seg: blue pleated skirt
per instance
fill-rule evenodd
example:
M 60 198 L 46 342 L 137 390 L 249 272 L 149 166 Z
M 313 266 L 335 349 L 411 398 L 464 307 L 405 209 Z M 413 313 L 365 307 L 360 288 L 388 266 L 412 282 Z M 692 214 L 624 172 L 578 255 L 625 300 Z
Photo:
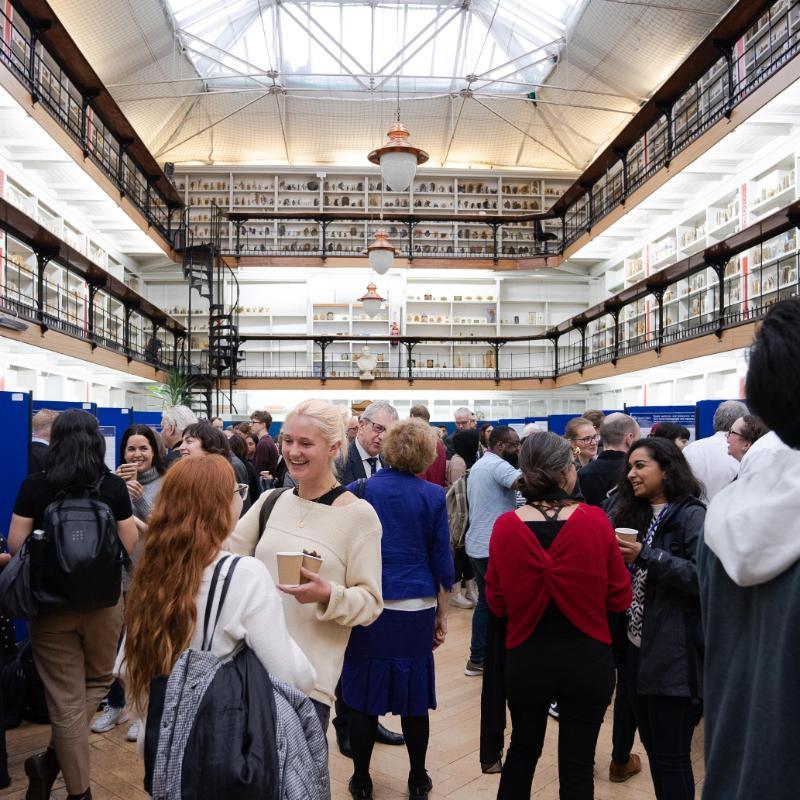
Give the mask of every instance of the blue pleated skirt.
M 346 704 L 356 710 L 369 715 L 423 716 L 436 707 L 434 662 L 432 649 L 436 609 L 432 608 L 418 611 L 403 611 L 384 609 L 380 617 L 370 626 L 353 628 L 346 651 L 341 679 L 342 696 Z

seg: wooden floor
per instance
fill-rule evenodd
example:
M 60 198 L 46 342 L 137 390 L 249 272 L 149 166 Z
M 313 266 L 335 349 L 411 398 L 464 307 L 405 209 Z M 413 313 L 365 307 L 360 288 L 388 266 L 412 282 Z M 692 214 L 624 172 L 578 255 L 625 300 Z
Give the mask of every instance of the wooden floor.
M 496 796 L 499 775 L 481 775 L 478 758 L 480 678 L 463 676 L 463 668 L 468 654 L 470 611 L 451 609 L 448 639 L 436 655 L 438 710 L 431 714 L 431 739 L 428 754 L 428 768 L 435 786 L 430 798 L 457 798 L 461 800 L 487 800 Z M 142 788 L 142 768 L 133 744 L 125 742 L 126 724 L 105 735 L 91 734 L 93 795 L 95 800 L 144 800 L 147 796 Z M 635 751 L 641 753 L 644 766 L 643 772 L 623 784 L 612 784 L 607 780 L 611 748 L 611 712 L 609 708 L 601 731 L 597 750 L 595 792 L 597 800 L 648 800 L 654 796 L 643 750 L 637 739 Z M 407 797 L 406 785 L 408 766 L 405 748 L 378 745 L 375 750 L 371 767 L 376 800 Z M 18 800 L 24 798 L 26 784 L 22 764 L 27 756 L 42 749 L 48 741 L 48 727 L 25 725 L 7 734 L 12 786 L 0 793 L 0 797 Z M 550 719 L 543 754 L 536 771 L 532 796 L 538 800 L 558 800 L 558 788 L 556 751 L 558 723 Z M 329 733 L 332 792 L 334 800 L 348 800 L 347 783 L 352 773 L 352 762 L 339 755 L 331 727 Z M 703 775 L 701 722 L 693 740 L 693 758 L 699 798 Z M 52 796 L 61 800 L 67 795 L 60 779 Z M 392 730 L 399 730 L 399 720 L 391 717 L 384 721 Z

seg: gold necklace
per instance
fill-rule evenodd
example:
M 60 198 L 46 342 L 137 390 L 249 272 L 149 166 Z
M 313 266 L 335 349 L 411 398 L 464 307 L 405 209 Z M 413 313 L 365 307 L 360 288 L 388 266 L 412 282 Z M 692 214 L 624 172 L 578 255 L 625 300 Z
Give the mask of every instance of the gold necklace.
M 307 500 L 311 504 L 301 516 L 297 524 L 299 528 L 304 528 L 305 520 L 309 514 L 315 507 L 321 497 L 323 497 L 335 488 L 341 484 L 335 482 L 332 487 L 317 498 Z M 298 490 L 298 497 L 305 500 L 307 498 L 302 498 L 299 493 L 299 487 Z

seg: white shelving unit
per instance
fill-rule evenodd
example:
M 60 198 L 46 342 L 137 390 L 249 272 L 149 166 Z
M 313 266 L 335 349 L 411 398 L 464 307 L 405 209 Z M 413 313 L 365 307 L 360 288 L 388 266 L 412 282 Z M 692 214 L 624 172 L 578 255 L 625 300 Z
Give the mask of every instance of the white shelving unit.
M 202 239 L 210 236 L 211 204 L 216 203 L 222 211 L 308 211 L 377 210 L 478 214 L 546 211 L 570 185 L 572 180 L 543 177 L 524 178 L 477 171 L 465 177 L 439 171 L 420 172 L 405 193 L 386 191 L 378 173 L 332 173 L 297 170 L 278 172 L 271 170 L 243 172 L 220 168 L 208 170 L 187 170 L 176 173 L 176 185 L 192 209 L 190 224 L 196 236 Z M 241 225 L 240 246 L 244 255 L 311 252 L 321 249 L 321 226 L 309 221 L 284 221 L 272 222 L 251 220 Z M 473 224 L 422 222 L 414 229 L 414 255 L 445 255 L 491 256 L 493 244 L 489 227 Z M 362 255 L 377 225 L 357 222 L 332 222 L 326 231 L 327 251 L 333 256 Z M 536 249 L 532 223 L 508 229 L 498 237 L 498 246 L 507 245 L 509 255 L 529 255 Z M 402 245 L 409 235 L 404 225 L 386 222 L 390 239 Z M 236 245 L 233 223 L 224 225 L 224 245 L 232 251 Z M 556 230 L 558 223 L 547 223 L 544 230 Z

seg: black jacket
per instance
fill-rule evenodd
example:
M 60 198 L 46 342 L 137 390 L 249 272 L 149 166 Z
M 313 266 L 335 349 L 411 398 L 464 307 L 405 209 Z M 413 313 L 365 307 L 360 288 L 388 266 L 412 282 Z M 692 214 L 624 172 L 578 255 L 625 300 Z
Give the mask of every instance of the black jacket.
M 44 471 L 44 459 L 49 449 L 48 445 L 42 442 L 35 442 L 31 441 L 29 448 L 28 474 L 32 474 Z
M 354 441 L 349 444 L 346 462 L 339 468 L 339 479 L 342 484 L 346 485 L 352 482 L 360 479 L 369 477 L 366 473 L 361 457 Z M 383 465 L 383 458 L 379 455 L 379 463 Z
M 585 466 L 578 472 L 578 483 L 585 502 L 595 506 L 601 506 L 606 499 L 608 493 L 618 482 L 624 468 L 627 456 L 624 452 L 609 450 L 604 450 L 596 459 Z
M 651 546 L 644 545 L 636 563 L 647 568 L 642 636 L 639 663 L 637 690 L 640 694 L 691 697 L 702 697 L 702 661 L 703 643 L 696 558 L 697 549 L 703 529 L 706 511 L 704 503 L 690 496 L 671 507 L 659 525 Z

